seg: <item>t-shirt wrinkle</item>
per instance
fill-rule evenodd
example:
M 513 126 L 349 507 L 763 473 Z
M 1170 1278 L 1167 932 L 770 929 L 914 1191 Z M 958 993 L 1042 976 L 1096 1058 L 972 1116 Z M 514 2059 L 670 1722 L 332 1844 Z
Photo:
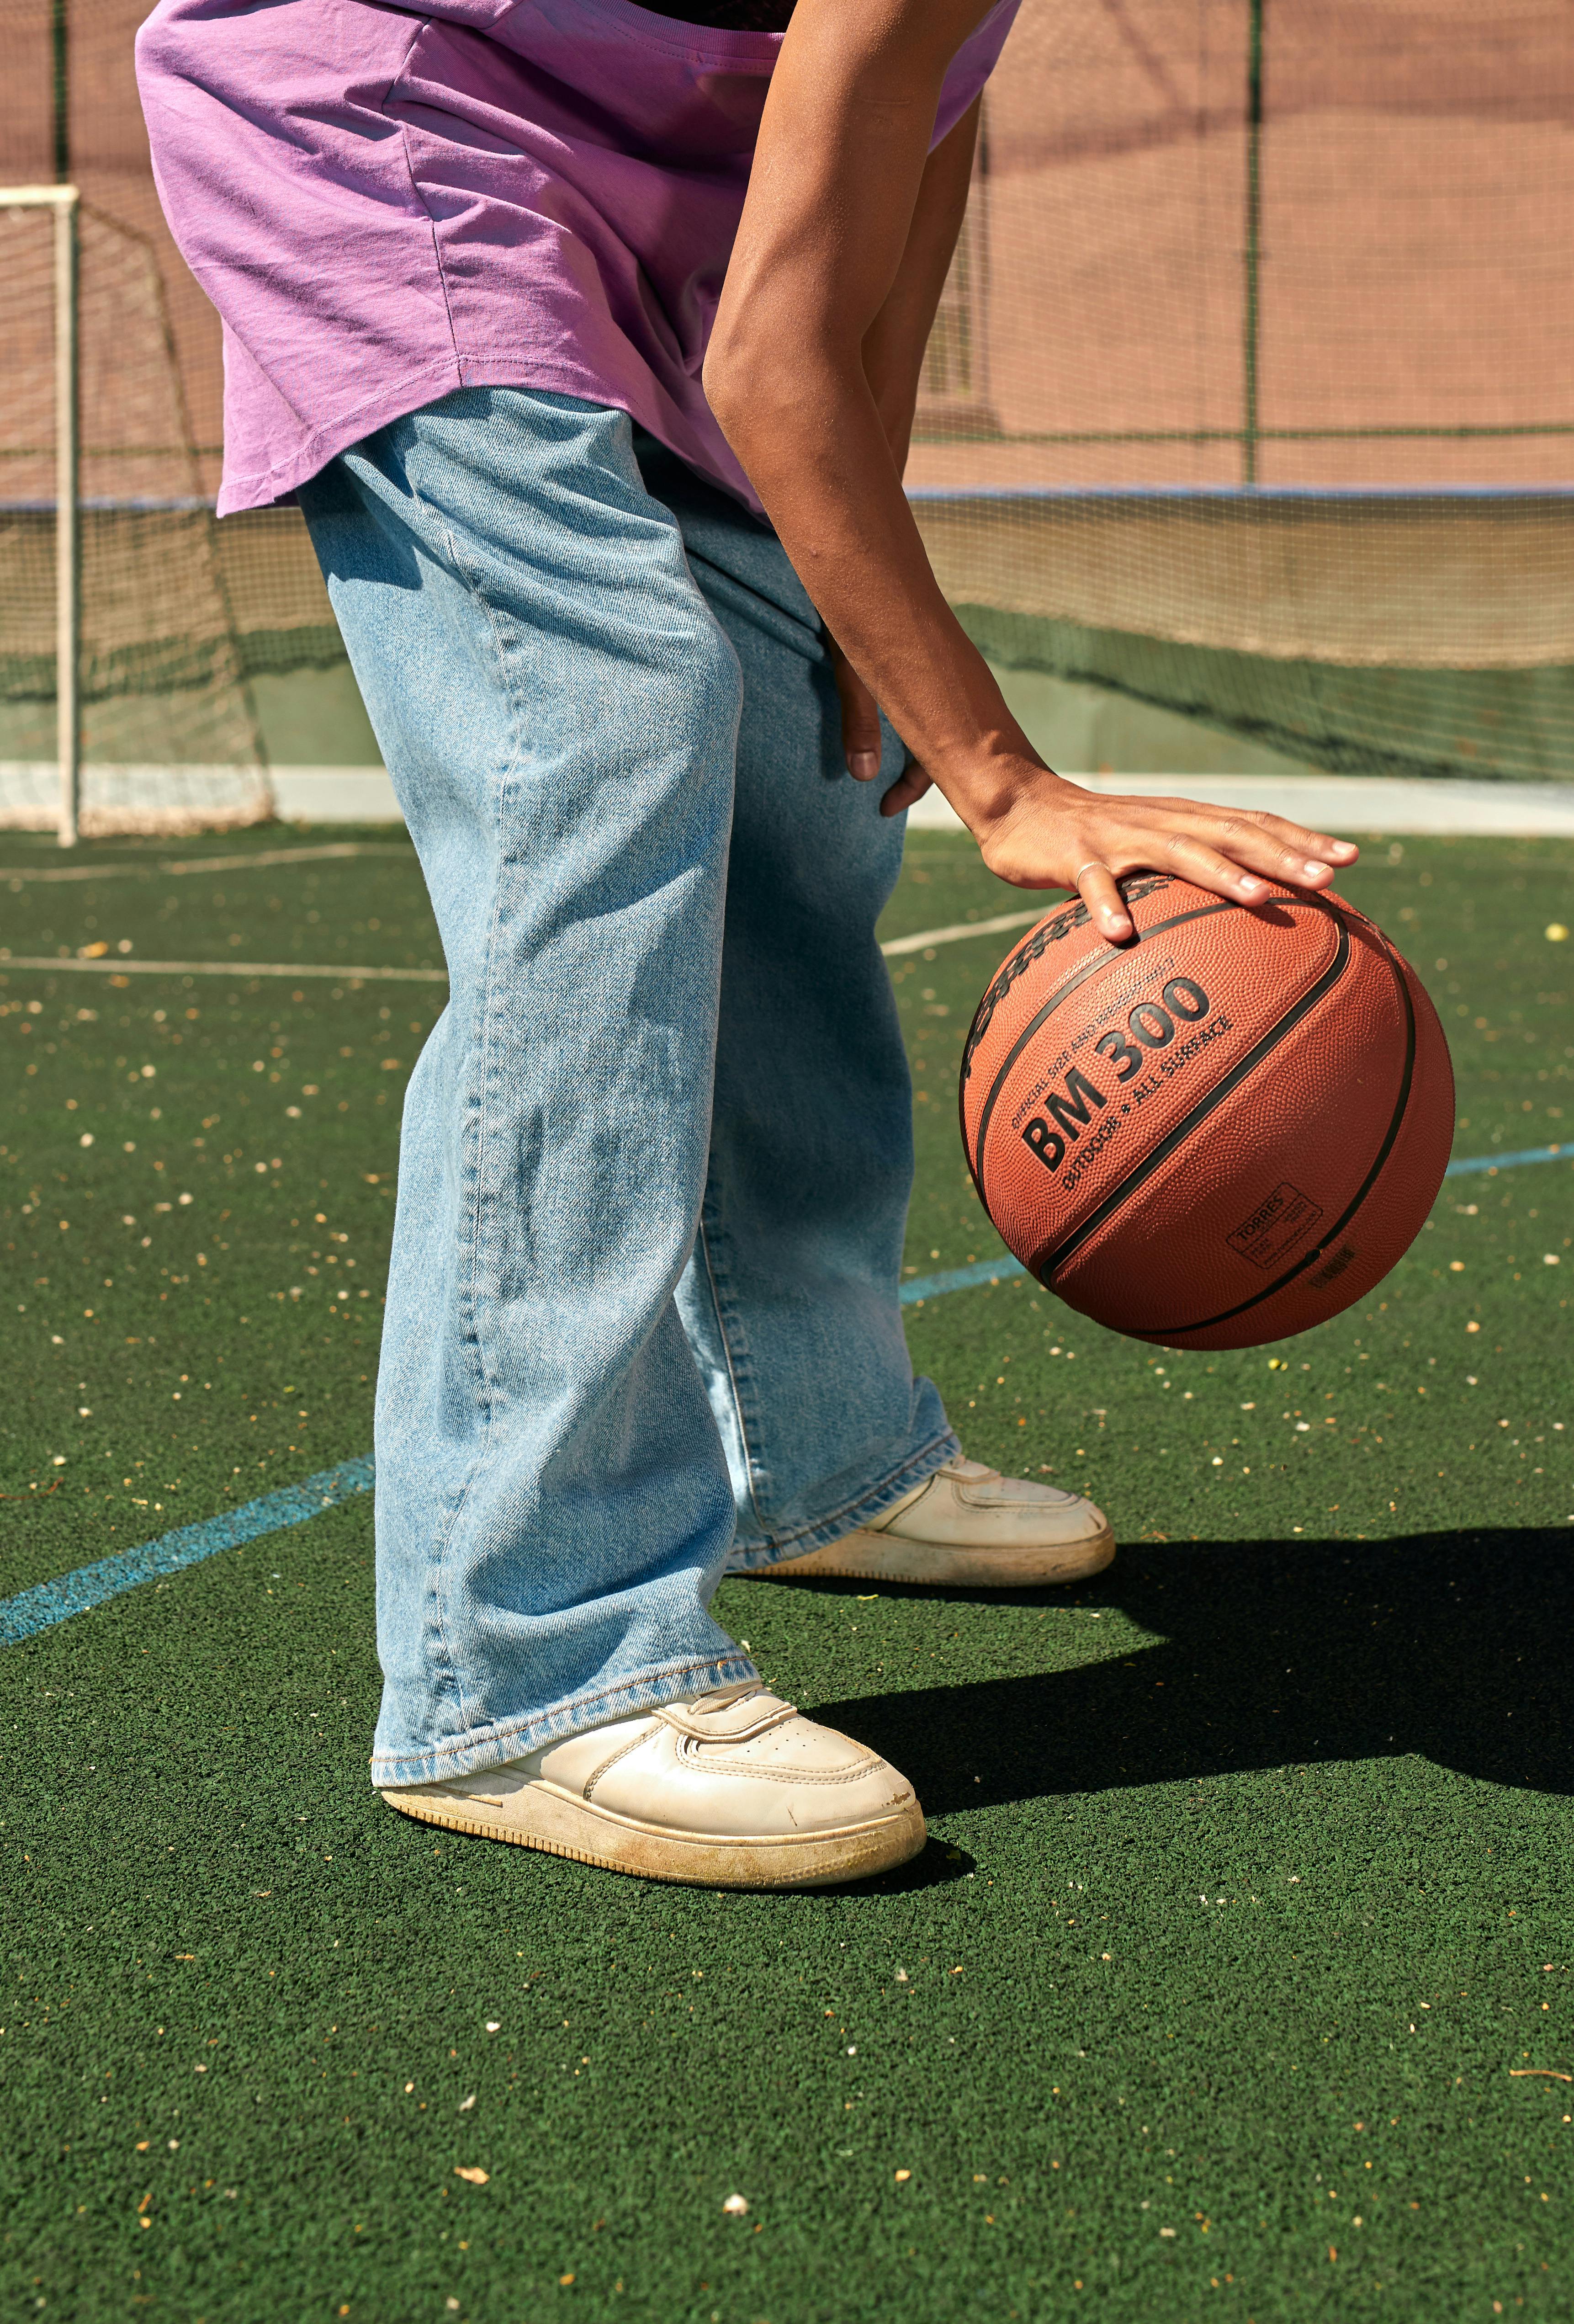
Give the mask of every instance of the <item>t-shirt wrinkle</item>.
M 759 505 L 706 404 L 700 374 L 746 191 L 758 124 L 781 34 L 690 23 L 628 0 L 446 0 L 417 15 L 369 0 L 299 0 L 259 10 L 251 0 L 161 0 L 137 38 L 138 71 L 161 198 L 179 247 L 220 314 L 226 341 L 225 457 L 219 513 L 281 499 L 363 436 L 461 386 L 533 387 L 623 410 L 689 466 L 757 512 Z M 1004 43 L 1019 0 L 1000 0 L 953 60 L 934 127 L 936 143 L 976 98 Z M 713 0 L 718 14 L 775 8 L 781 0 Z

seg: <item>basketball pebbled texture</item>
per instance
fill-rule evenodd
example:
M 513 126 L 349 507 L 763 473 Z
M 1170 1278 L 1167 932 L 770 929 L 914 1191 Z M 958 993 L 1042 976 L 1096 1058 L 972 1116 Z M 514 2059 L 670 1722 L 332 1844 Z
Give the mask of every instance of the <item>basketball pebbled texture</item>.
M 1263 1344 L 1310 1329 L 1368 1295 L 1420 1231 L 1442 1180 L 1453 1133 L 1454 1084 L 1443 1028 L 1413 970 L 1373 923 L 1334 894 L 1282 890 L 1249 910 L 1173 877 L 1153 874 L 1120 882 L 1137 938 L 1113 947 L 1096 932 L 1080 901 L 1046 916 L 1008 955 L 981 1000 L 966 1042 L 959 1089 L 962 1143 L 980 1197 L 1003 1240 L 1033 1275 L 1072 1307 L 1118 1332 L 1172 1347 L 1219 1349 Z

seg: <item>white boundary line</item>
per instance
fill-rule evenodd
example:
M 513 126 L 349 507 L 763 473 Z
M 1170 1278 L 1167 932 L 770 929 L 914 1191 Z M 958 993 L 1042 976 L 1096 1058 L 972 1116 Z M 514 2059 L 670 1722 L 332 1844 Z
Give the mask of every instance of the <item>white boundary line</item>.
M 999 934 L 1031 924 L 1056 907 L 1052 899 L 1029 910 L 1003 915 L 971 923 L 956 924 L 881 943 L 881 953 L 890 958 L 971 936 Z
M 0 978 L 12 970 L 49 973 L 81 973 L 124 976 L 130 975 L 227 976 L 236 978 L 331 979 L 346 983 L 380 981 L 447 982 L 446 970 L 372 966 L 181 961 L 149 962 L 110 956 L 91 960 L 0 954 Z
M 1376 835 L 1480 835 L 1499 836 L 1574 835 L 1574 782 L 1466 778 L 1337 776 L 1286 765 L 1284 770 L 1248 774 L 1190 770 L 1149 773 L 1101 774 L 1063 764 L 1061 772 L 1081 788 L 1105 795 L 1180 797 L 1238 809 L 1270 811 L 1316 828 Z M 396 828 L 403 822 L 391 782 L 382 767 L 273 767 L 269 771 L 279 820 L 308 830 L 345 824 Z M 942 795 L 931 789 L 908 812 L 908 830 L 961 833 L 963 827 Z M 53 770 L 41 763 L 0 761 L 0 788 L 23 775 L 47 785 Z M 1053 734 L 1028 721 L 1033 738 L 1054 763 L 1063 758 Z M 185 773 L 234 776 L 237 770 L 192 768 Z M 152 769 L 103 770 L 151 775 Z
M 0 949 L 0 979 L 10 971 L 119 974 L 334 979 L 345 982 L 387 981 L 447 982 L 446 970 L 323 964 L 181 961 L 143 961 L 110 955 L 88 960 L 78 957 L 13 956 Z M 888 958 L 971 937 L 999 934 L 1036 922 L 1052 904 L 972 923 L 951 925 L 887 941 L 879 949 Z
M 412 847 L 394 842 L 361 843 L 346 842 L 315 846 L 262 851 L 253 854 L 220 856 L 210 859 L 75 865 L 64 867 L 0 866 L 0 881 L 17 887 L 27 881 L 77 881 L 133 876 L 142 878 L 198 875 L 206 872 L 274 867 L 289 863 L 371 855 L 413 857 Z

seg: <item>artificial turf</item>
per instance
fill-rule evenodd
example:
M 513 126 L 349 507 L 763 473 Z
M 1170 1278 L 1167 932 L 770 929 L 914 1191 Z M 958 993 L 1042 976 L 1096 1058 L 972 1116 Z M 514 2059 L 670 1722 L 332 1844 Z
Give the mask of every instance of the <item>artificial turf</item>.
M 1570 1869 L 1569 1320 L 1574 1173 L 1567 1161 L 1447 1182 L 1430 1228 L 1376 1297 L 1305 1340 L 1231 1356 L 1167 1355 L 1105 1335 L 1020 1280 L 911 1309 L 911 1341 L 977 1456 L 1094 1489 L 1115 1516 L 1123 1552 L 1095 1587 L 1008 1598 L 725 1582 L 717 1610 L 785 1692 L 889 1753 L 916 1781 L 934 1838 L 905 1874 L 846 1893 L 757 1898 L 655 1887 L 425 1830 L 388 1814 L 365 1782 L 375 1696 L 369 1506 L 356 1500 L 77 1618 L 0 1655 L 7 1888 L 0 2295 L 16 2316 L 521 2324 L 575 2314 L 687 2324 L 841 2324 L 841 2319 L 1574 2315 Z M 0 971 L 6 1309 L 0 1435 L 6 1593 L 366 1450 L 400 1087 L 441 987 L 115 976 L 123 956 L 421 966 L 438 955 L 409 851 L 167 876 L 160 863 L 256 856 L 308 841 L 272 832 L 183 844 L 98 843 L 99 880 L 0 884 L 10 954 L 113 947 L 93 974 Z M 1408 840 L 1373 847 L 1342 886 L 1394 932 L 1427 977 L 1456 1047 L 1462 1155 L 1530 1148 L 1574 1134 L 1568 950 L 1542 932 L 1573 918 L 1569 844 Z M 919 1277 L 999 1249 L 966 1185 L 953 1118 L 956 1052 L 1000 938 L 892 962 L 915 1058 L 920 1169 L 907 1261 Z M 899 935 L 1012 908 L 962 842 L 916 834 L 888 931 Z M 8 863 L 59 869 L 52 849 L 11 837 Z

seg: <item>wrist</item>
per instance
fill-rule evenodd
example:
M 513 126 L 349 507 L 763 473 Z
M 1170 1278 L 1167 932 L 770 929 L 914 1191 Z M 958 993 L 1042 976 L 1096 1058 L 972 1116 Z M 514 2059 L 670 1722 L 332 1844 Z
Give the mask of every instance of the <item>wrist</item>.
M 1053 816 L 1059 807 L 1068 808 L 1085 793 L 1045 765 L 1024 736 L 989 733 L 968 746 L 922 757 L 925 770 L 981 845 L 1004 833 L 1025 809 Z

